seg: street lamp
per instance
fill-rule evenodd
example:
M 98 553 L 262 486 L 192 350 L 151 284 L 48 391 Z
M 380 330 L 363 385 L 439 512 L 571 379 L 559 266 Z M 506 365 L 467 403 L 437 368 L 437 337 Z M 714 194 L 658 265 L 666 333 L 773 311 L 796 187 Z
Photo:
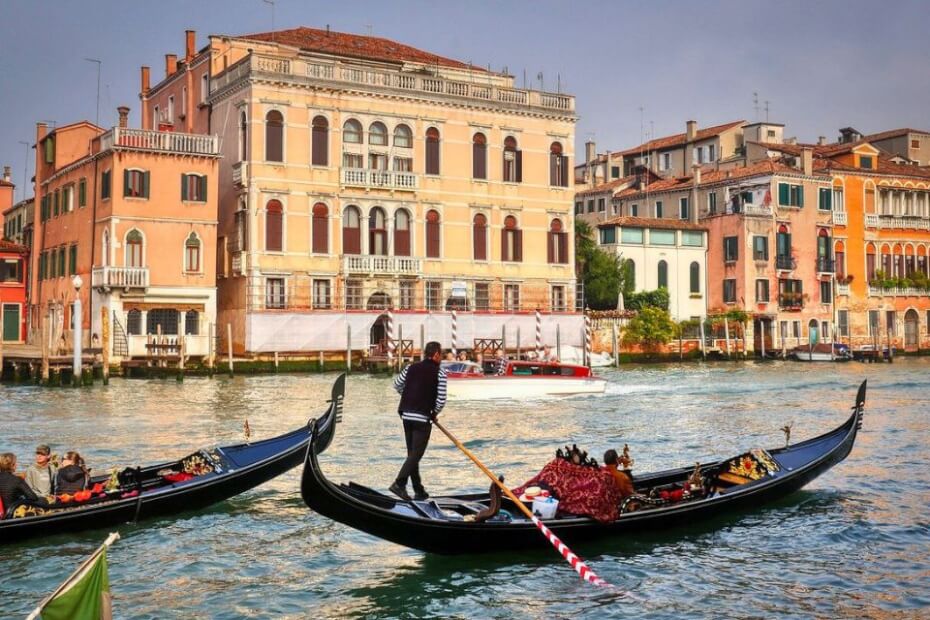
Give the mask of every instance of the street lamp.
M 72 384 L 76 387 L 81 384 L 82 376 L 82 309 L 80 296 L 80 292 L 83 282 L 81 276 L 76 274 L 72 280 L 72 284 L 75 290 L 75 298 L 72 311 L 73 347 L 73 373 Z

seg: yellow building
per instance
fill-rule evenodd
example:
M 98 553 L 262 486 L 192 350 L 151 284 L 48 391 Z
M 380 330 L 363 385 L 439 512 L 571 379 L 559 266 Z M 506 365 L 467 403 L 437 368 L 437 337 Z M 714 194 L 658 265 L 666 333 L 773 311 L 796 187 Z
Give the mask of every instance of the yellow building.
M 163 111 L 175 89 L 208 82 L 209 129 L 221 136 L 223 156 L 219 176 L 218 307 L 220 327 L 231 324 L 236 352 L 356 350 L 380 346 L 387 332 L 385 309 L 393 310 L 394 328 L 420 348 L 420 337 L 451 343 L 451 310 L 457 310 L 457 346 L 470 349 L 474 339 L 506 336 L 512 348 L 519 329 L 523 347 L 533 343 L 536 309 L 545 314 L 544 340 L 554 345 L 557 324 L 563 343 L 579 344 L 581 323 L 574 311 L 573 213 L 570 171 L 576 118 L 572 95 L 516 89 L 513 78 L 384 39 L 304 28 L 238 37 L 216 36 L 195 55 L 188 37 L 187 64 L 169 59 L 166 81 L 143 92 L 143 118 L 151 123 L 155 104 Z M 193 66 L 202 70 L 183 79 L 172 77 L 171 70 L 189 72 Z

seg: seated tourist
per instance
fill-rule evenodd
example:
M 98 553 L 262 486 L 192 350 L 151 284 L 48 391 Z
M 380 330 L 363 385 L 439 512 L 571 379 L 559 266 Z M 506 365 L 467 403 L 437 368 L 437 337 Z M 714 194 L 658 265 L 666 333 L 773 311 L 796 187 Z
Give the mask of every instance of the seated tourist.
M 461 362 L 465 362 L 469 361 L 467 353 L 464 350 L 459 352 L 457 360 Z
M 35 456 L 35 462 L 26 469 L 25 476 L 25 481 L 34 492 L 40 496 L 46 496 L 54 494 L 54 484 L 57 472 L 57 467 L 52 463 L 50 446 L 42 444 L 36 447 Z
M 633 484 L 629 474 L 619 469 L 619 458 L 616 450 L 610 449 L 605 452 L 603 460 L 605 464 L 604 469 L 610 473 L 620 493 L 622 499 L 627 497 L 635 493 Z
M 84 466 L 84 461 L 80 455 L 74 451 L 68 451 L 61 463 L 61 465 L 56 477 L 55 490 L 57 494 L 69 494 L 86 489 L 89 478 L 87 471 Z
M 445 361 L 454 361 L 456 360 L 455 356 L 450 349 L 446 354 L 445 357 Z
M 16 474 L 16 456 L 11 453 L 2 453 L 0 457 L 0 503 L 2 503 L 2 512 L 0 512 L 0 518 L 4 517 L 7 511 L 16 504 L 24 502 L 41 506 L 47 506 L 46 500 L 37 496 L 24 480 Z

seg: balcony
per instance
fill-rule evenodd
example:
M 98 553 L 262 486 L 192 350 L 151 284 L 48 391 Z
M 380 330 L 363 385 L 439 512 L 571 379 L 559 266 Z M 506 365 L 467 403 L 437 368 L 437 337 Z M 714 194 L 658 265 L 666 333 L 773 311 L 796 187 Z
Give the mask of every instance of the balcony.
M 803 308 L 804 302 L 802 293 L 787 292 L 779 294 L 778 301 L 779 308 L 787 310 L 799 310 Z
M 773 213 L 771 206 L 750 204 L 744 204 L 742 207 L 744 214 L 748 216 L 759 217 L 771 217 Z
M 782 255 L 776 255 L 776 269 L 786 271 L 791 271 L 797 268 L 797 261 L 794 257 L 790 256 Z
M 173 154 L 211 156 L 220 156 L 220 142 L 219 137 L 215 135 L 193 134 L 115 127 L 100 136 L 101 150 L 124 150 L 158 152 Z
M 817 257 L 816 268 L 817 273 L 835 273 L 835 260 L 827 258 L 823 258 Z
M 900 229 L 923 230 L 930 230 L 930 220 L 916 216 L 907 216 L 901 217 L 890 215 L 878 215 L 876 227 L 883 229 Z M 869 216 L 867 215 L 867 221 L 866 225 L 869 226 L 868 220 Z
M 868 228 L 879 228 L 879 216 L 875 214 L 865 214 L 865 226 Z
M 930 290 L 922 288 L 912 287 L 905 287 L 901 288 L 895 287 L 885 288 L 880 286 L 876 286 L 869 284 L 869 295 L 875 297 L 907 297 L 930 296 Z
M 125 290 L 136 289 L 147 289 L 149 285 L 149 269 L 142 267 L 129 267 L 95 266 L 92 272 L 92 287 L 99 290 L 107 290 L 115 288 L 121 288 Z
M 847 212 L 843 211 L 833 211 L 833 223 L 836 225 L 843 225 L 843 226 L 847 225 Z
M 238 187 L 245 187 L 248 183 L 248 162 L 237 162 L 232 165 L 232 182 Z
M 341 168 L 341 184 L 345 186 L 369 188 L 378 188 L 413 191 L 418 188 L 418 175 L 410 172 L 404 172 L 351 168 Z
M 848 296 L 850 293 L 850 284 L 844 284 L 836 283 L 836 295 L 844 295 Z
M 388 256 L 356 255 L 343 255 L 343 270 L 344 274 L 381 275 L 419 275 L 421 271 L 421 262 L 419 258 Z

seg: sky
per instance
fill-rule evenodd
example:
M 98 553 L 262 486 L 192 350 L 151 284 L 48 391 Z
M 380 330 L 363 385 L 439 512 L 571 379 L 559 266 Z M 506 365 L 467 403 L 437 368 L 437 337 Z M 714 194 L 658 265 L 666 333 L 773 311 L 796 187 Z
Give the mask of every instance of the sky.
M 19 201 L 29 145 L 35 142 L 35 122 L 63 125 L 97 116 L 97 64 L 84 59 L 100 59 L 100 125 L 115 125 L 117 105 L 131 106 L 130 126 L 138 126 L 139 67 L 152 66 L 153 84 L 164 76 L 164 53 L 184 54 L 184 30 L 196 29 L 198 50 L 206 44 L 208 34 L 247 34 L 302 25 L 385 37 L 448 57 L 500 70 L 506 67 L 522 88 L 525 70 L 529 86 L 551 90 L 560 89 L 577 97 L 576 153 L 582 153 L 585 140 L 594 139 L 599 152 L 635 147 L 645 137 L 683 133 L 687 119 L 697 120 L 699 128 L 736 120 L 766 120 L 766 100 L 769 121 L 786 123 L 785 135 L 812 142 L 822 135 L 835 140 L 841 127 L 852 126 L 866 134 L 899 127 L 930 128 L 930 0 L 905 0 L 883 3 L 855 0 L 598 1 L 507 0 L 352 2 L 279 0 L 214 0 L 145 2 L 137 0 L 0 0 L 0 165 L 11 165 Z M 28 178 L 34 173 L 33 153 L 29 149 Z

